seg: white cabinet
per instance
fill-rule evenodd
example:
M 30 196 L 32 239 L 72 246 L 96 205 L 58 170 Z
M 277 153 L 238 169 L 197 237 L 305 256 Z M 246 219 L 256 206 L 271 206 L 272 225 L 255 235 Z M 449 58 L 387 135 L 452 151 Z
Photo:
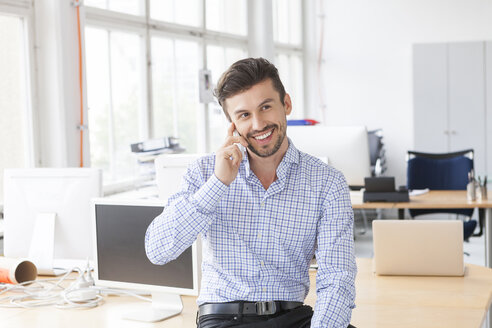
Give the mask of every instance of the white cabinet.
M 460 43 L 423 44 L 414 45 L 413 62 L 414 86 L 414 149 L 418 151 L 442 153 L 473 148 L 475 152 L 475 169 L 478 174 L 483 175 L 488 172 L 492 174 L 492 149 L 488 150 L 492 145 L 492 123 L 492 91 L 492 42 L 462 42 Z

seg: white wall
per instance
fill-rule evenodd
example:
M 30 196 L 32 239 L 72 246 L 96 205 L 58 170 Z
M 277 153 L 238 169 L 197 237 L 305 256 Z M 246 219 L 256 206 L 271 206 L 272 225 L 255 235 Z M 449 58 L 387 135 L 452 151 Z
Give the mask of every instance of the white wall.
M 346 1 L 324 0 L 324 61 L 322 82 L 326 107 L 324 114 L 327 125 L 366 125 L 368 129 L 383 128 L 388 164 L 388 175 L 395 175 L 398 185 L 406 183 L 406 170 L 405 155 L 407 150 L 413 148 L 413 136 L 412 43 L 492 40 L 492 2 L 485 0 L 404 0 L 394 1 L 374 0 L 370 1 L 352 0 Z

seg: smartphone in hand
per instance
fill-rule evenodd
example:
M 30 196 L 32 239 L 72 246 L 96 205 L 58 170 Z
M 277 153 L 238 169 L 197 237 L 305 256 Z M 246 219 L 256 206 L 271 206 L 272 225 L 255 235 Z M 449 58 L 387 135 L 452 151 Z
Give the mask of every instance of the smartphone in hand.
M 239 143 L 235 143 L 235 144 L 239 149 L 240 150 L 243 157 L 243 159 L 246 155 L 246 149 L 243 145 Z M 236 136 L 240 136 L 240 135 L 237 130 L 234 130 L 233 135 Z

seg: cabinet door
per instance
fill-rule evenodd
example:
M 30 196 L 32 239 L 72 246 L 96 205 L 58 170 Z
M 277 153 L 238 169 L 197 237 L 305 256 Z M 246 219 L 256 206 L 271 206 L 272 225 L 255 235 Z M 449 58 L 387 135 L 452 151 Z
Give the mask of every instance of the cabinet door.
M 486 152 L 487 156 L 486 160 L 487 168 L 487 172 L 488 176 L 492 177 L 492 42 L 488 41 L 485 45 L 486 48 L 485 53 L 486 81 L 485 85 L 486 91 L 486 130 Z
M 463 42 L 449 44 L 448 60 L 449 64 L 449 109 L 450 151 L 455 151 L 473 148 L 475 152 L 475 160 L 474 158 L 475 169 L 478 174 L 485 174 L 485 160 L 486 156 L 485 151 L 485 103 L 484 42 Z
M 414 94 L 413 98 L 414 104 L 414 150 L 425 152 L 448 152 L 448 140 L 446 132 L 448 130 L 447 113 L 447 44 L 416 44 L 413 48 L 413 86 Z

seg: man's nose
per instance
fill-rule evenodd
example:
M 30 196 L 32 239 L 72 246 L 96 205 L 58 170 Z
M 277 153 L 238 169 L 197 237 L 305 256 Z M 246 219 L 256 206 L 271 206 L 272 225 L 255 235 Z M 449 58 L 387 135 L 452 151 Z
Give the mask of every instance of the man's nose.
M 260 115 L 253 115 L 252 120 L 252 130 L 257 131 L 262 131 L 266 126 L 267 125 Z

